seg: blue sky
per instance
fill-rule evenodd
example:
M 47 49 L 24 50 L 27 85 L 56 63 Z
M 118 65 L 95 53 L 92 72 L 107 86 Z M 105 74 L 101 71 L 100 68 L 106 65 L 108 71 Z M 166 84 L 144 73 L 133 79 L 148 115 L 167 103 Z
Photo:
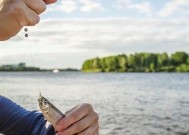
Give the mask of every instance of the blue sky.
M 41 17 L 45 19 L 48 18 L 84 18 L 95 18 L 93 17 L 100 18 L 105 18 L 109 17 L 114 18 L 127 17 L 148 18 L 150 17 L 155 18 L 164 18 L 164 19 L 176 16 L 178 17 L 182 17 L 188 14 L 187 7 L 188 9 L 188 1 L 186 0 L 159 0 L 157 1 L 151 0 L 102 0 L 62 0 L 53 5 L 50 5 L 46 13 Z M 183 15 L 183 12 L 187 12 L 187 13 Z M 162 15 L 158 15 L 161 13 L 162 11 Z M 178 13 L 179 16 L 177 16 L 177 11 Z M 185 11 L 183 10 L 186 9 Z
M 33 27 L 28 27 L 29 31 L 29 39 L 25 39 L 23 30 L 15 37 L 8 41 L 4 42 L 0 42 L 0 64 L 7 64 L 12 63 L 25 62 L 29 65 L 33 65 L 31 59 L 31 55 L 34 59 L 35 66 L 38 66 L 48 68 L 62 68 L 71 67 L 80 68 L 84 60 L 95 57 L 100 57 L 124 53 L 128 54 L 138 52 L 166 52 L 171 53 L 177 51 L 184 51 L 189 52 L 189 0 L 160 0 L 156 1 L 152 0 L 78 0 L 59 0 L 56 4 L 48 6 L 46 12 L 41 15 L 41 22 L 37 25 Z M 31 53 L 30 55 L 30 49 L 31 47 Z

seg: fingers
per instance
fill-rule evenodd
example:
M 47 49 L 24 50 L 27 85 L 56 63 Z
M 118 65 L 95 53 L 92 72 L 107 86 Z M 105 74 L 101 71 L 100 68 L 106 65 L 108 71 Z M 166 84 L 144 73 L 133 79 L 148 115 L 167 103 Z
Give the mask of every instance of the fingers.
M 79 106 L 77 105 L 75 106 L 71 109 L 65 112 L 65 115 L 69 114 L 71 112 L 77 108 Z
M 43 1 L 47 4 L 51 4 L 56 2 L 58 0 L 45 0 Z
M 46 4 L 48 4 L 56 2 L 56 0 L 45 0 L 45 2 L 42 0 L 0 0 L 0 18 L 4 18 L 2 19 L 0 19 L 0 41 L 2 40 L 6 40 L 14 36 L 21 30 L 23 26 L 32 26 L 38 23 L 40 19 L 38 15 L 45 11 L 46 7 Z
M 23 26 L 33 26 L 37 24 L 38 22 L 39 24 L 40 18 L 34 11 L 33 11 L 29 9 L 28 11 L 27 9 L 26 23 L 27 24 Z
M 40 21 L 40 19 L 37 13 L 36 13 L 25 5 L 26 6 L 22 6 L 23 10 L 20 11 L 23 13 L 17 13 L 21 15 L 17 15 L 17 19 L 19 23 L 19 24 L 21 27 L 26 26 L 32 26 L 36 24 Z
M 58 133 L 58 135 L 72 135 L 78 133 L 86 133 L 84 132 L 88 133 L 89 132 L 90 134 L 95 132 L 98 128 L 98 115 L 95 113 L 93 113 L 89 115 L 83 118 L 83 119 L 72 125 L 70 127 L 63 131 Z M 93 133 L 92 135 L 94 135 Z M 92 125 L 94 126 L 91 126 Z
M 46 3 L 42 0 L 25 0 L 27 6 L 31 9 L 36 13 L 39 15 L 39 14 L 43 13 L 46 9 Z
M 46 9 L 46 5 L 44 1 L 40 0 L 25 0 L 25 5 L 24 3 L 20 3 L 18 10 L 19 9 L 17 14 L 18 22 L 19 22 L 21 27 L 26 26 L 33 26 L 37 24 L 40 20 L 39 14 L 43 13 Z
M 12 21 L 15 21 L 16 20 L 18 24 L 18 28 L 19 26 L 20 28 L 24 26 L 32 26 L 38 23 L 40 19 L 38 14 L 32 9 L 26 5 L 27 4 L 21 1 L 16 1 L 18 2 L 12 2 L 10 8 L 11 6 L 10 13 L 10 17 L 8 17 L 12 19 L 14 18 L 16 19 Z M 43 10 L 39 11 L 42 12 L 42 11 Z
M 66 115 L 66 117 L 65 117 L 61 120 L 60 121 L 57 125 L 56 128 L 57 131 L 62 131 L 64 130 L 73 124 L 77 122 L 86 116 L 91 112 L 93 111 L 93 109 L 91 105 L 87 104 L 83 104 L 81 105 L 76 107 L 73 111 Z
M 82 104 L 78 106 L 76 106 L 68 111 L 66 117 L 65 117 L 58 123 L 56 127 L 55 127 L 58 132 L 57 135 L 87 135 L 99 135 L 99 126 L 98 122 L 99 118 L 98 114 L 95 112 L 90 104 Z
M 78 135 L 99 135 L 99 125 L 97 124 L 95 125 L 94 125 L 88 128 L 82 132 L 77 134 Z

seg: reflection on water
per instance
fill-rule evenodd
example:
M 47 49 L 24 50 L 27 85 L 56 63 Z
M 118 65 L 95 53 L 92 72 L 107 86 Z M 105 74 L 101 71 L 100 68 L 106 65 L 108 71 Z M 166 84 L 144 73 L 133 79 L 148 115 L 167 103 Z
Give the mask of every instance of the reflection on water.
M 67 73 L 66 72 L 57 74 L 49 73 L 0 73 L 0 92 L 1 94 L 10 98 L 19 104 L 31 110 L 38 109 L 37 100 L 39 91 L 56 105 L 64 111 L 79 103 L 88 102 L 92 104 L 100 116 L 101 131 L 100 135 L 185 135 L 189 134 L 189 74 L 127 74 L 117 73 L 96 74 L 90 73 L 86 74 L 77 72 Z

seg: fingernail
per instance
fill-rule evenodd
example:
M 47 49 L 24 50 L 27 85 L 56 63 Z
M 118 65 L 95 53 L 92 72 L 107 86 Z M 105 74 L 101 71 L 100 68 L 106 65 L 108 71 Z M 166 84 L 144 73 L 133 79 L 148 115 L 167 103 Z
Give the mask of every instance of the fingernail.
M 58 129 L 60 129 L 60 126 L 58 125 L 56 125 L 55 128 L 58 132 Z

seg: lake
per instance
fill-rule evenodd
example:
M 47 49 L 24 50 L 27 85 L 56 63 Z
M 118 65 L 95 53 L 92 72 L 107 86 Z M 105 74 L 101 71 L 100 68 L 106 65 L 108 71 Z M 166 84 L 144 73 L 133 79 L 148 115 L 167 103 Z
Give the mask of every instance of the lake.
M 126 73 L 92 73 L 70 72 L 63 72 L 56 74 L 49 72 L 20 72 L 16 73 L 4 72 L 0 74 L 0 94 L 12 99 L 13 101 L 30 110 L 39 110 L 37 99 L 40 92 L 64 112 L 77 104 L 87 102 L 92 104 L 100 116 L 100 135 L 185 135 L 189 134 L 189 74 L 171 73 Z

